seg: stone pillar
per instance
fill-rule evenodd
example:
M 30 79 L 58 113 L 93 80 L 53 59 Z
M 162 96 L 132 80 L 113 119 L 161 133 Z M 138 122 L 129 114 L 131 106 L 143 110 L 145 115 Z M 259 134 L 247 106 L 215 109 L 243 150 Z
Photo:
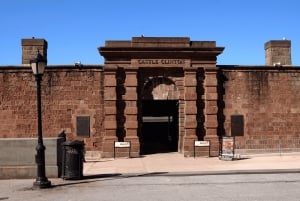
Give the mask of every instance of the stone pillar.
M 37 39 L 33 38 L 31 39 L 23 39 L 21 40 L 22 46 L 22 64 L 30 64 L 30 61 L 37 53 L 38 50 L 42 56 L 44 56 L 45 59 L 47 59 L 47 41 L 43 39 Z
M 125 129 L 126 133 L 125 137 L 125 141 L 130 141 L 131 143 L 131 156 L 139 156 L 140 149 L 140 145 L 138 135 L 138 103 L 137 84 L 138 86 L 137 72 L 137 68 L 129 68 L 125 70 L 126 74 L 125 83 L 125 93 L 124 97 L 125 103 Z
M 205 74 L 204 87 L 205 93 L 204 97 L 205 107 L 204 114 L 205 112 L 205 122 L 204 124 L 206 133 L 205 138 L 205 140 L 210 140 L 211 142 L 211 155 L 214 156 L 218 156 L 219 152 L 219 138 L 217 134 L 218 122 L 217 114 L 218 112 L 218 102 L 217 104 L 218 99 L 217 84 L 218 86 L 217 73 L 217 68 L 215 67 L 207 67 L 209 68 L 205 68 Z
M 265 59 L 266 65 L 271 66 L 275 66 L 273 65 L 279 66 L 286 65 L 290 65 L 292 64 L 291 59 L 291 41 L 289 40 L 272 40 L 265 43 Z
M 114 141 L 117 141 L 117 109 L 116 104 L 117 100 L 116 85 L 117 87 L 116 76 L 116 72 L 117 68 L 113 68 L 111 67 L 109 68 L 105 68 L 104 73 L 104 115 L 105 113 L 104 122 L 104 131 L 103 142 L 102 157 L 111 157 L 113 156 L 114 146 Z
M 194 140 L 197 140 L 197 69 L 195 68 L 189 67 L 191 68 L 186 68 L 184 72 L 184 103 L 185 107 L 184 116 L 184 132 L 183 146 L 184 156 L 193 156 L 194 142 Z

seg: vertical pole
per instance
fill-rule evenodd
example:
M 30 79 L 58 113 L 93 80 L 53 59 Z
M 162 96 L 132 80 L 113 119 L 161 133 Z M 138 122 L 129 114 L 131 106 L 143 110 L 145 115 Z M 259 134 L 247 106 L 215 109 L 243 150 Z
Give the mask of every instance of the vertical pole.
M 195 154 L 196 149 L 195 146 L 196 148 L 195 144 L 196 140 L 194 140 L 194 160 L 195 158 L 196 152 Z
M 131 141 L 129 141 L 129 158 L 131 158 L 131 153 L 130 155 L 131 151 Z
M 36 154 L 37 171 L 37 175 L 35 183 L 34 181 L 34 186 L 36 187 L 43 188 L 47 188 L 51 186 L 51 182 L 49 181 L 45 175 L 45 147 L 43 143 L 42 128 L 42 120 L 41 101 L 41 85 L 42 75 L 40 74 L 35 75 L 35 76 L 37 84 L 37 109 L 38 117 L 37 121 L 38 125 L 38 143 L 36 147 L 37 155 Z
M 209 158 L 211 156 L 210 151 L 211 153 L 211 143 L 209 139 Z
M 116 141 L 114 141 L 114 160 L 115 158 L 116 146 Z

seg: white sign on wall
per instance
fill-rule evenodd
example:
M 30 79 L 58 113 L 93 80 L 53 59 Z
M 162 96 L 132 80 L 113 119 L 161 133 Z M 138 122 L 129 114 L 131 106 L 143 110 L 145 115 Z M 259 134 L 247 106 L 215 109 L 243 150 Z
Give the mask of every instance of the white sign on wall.
M 195 139 L 194 144 L 194 159 L 196 155 L 196 147 L 204 147 L 208 147 L 208 154 L 210 158 L 210 141 L 209 140 L 207 141 L 196 141 Z M 199 148 L 201 149 L 203 148 Z
M 199 147 L 203 147 L 210 146 L 210 141 L 195 141 L 195 142 L 194 146 Z
M 123 148 L 130 147 L 130 142 L 115 142 L 115 147 L 119 148 Z

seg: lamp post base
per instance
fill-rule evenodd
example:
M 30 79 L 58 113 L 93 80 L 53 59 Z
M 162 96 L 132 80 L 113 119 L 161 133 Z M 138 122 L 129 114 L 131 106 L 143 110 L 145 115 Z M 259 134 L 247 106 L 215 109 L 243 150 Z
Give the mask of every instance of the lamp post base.
M 51 181 L 49 181 L 46 177 L 44 178 L 37 178 L 35 182 L 33 183 L 33 187 L 38 188 L 47 188 L 51 187 Z

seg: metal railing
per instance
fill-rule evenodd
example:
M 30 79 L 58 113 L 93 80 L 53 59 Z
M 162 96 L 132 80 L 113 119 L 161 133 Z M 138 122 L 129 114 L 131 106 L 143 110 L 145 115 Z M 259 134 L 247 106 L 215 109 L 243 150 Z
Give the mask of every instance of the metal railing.
M 246 139 L 240 138 L 242 139 L 236 139 L 235 144 L 235 153 L 238 154 L 254 154 L 273 153 L 279 153 L 279 154 L 291 152 L 300 152 L 300 137 L 282 136 L 276 136 L 272 138 L 270 137 L 266 138 L 265 139 L 263 135 L 261 138 Z

